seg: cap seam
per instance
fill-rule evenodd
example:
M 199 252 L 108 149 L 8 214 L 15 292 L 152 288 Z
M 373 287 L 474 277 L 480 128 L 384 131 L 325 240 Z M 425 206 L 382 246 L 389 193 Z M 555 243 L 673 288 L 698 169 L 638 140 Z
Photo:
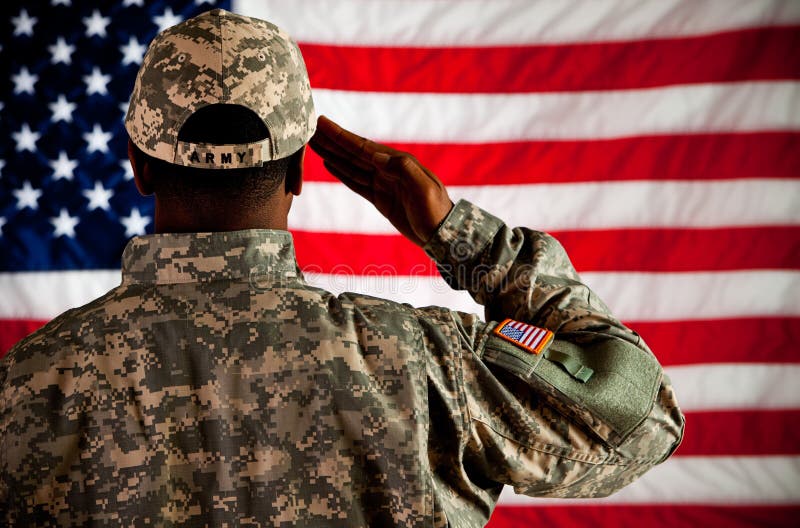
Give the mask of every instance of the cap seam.
M 219 70 L 220 74 L 220 83 L 222 91 L 221 103 L 227 103 L 229 96 L 226 84 L 224 53 L 224 43 L 225 37 L 223 33 L 223 28 L 222 19 L 223 13 L 219 11 L 217 18 L 217 24 L 220 38 L 219 49 L 220 53 L 219 54 L 220 66 Z

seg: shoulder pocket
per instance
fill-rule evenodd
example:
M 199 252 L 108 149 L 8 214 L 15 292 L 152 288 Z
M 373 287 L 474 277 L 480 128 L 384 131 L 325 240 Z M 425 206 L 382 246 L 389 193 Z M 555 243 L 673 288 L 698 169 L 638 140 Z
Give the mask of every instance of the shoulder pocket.
M 494 336 L 488 336 L 483 351 L 483 360 L 506 370 L 527 381 L 545 400 L 567 416 L 584 423 L 609 445 L 617 446 L 650 414 L 661 380 L 662 370 L 655 358 L 647 352 L 626 341 L 609 336 L 592 334 L 585 343 L 578 344 L 556 338 L 542 354 L 533 354 Z

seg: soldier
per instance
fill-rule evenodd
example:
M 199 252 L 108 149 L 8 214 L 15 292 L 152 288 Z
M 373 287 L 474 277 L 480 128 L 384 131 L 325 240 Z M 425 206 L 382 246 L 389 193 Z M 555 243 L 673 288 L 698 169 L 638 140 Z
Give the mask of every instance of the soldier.
M 1 500 L 5 523 L 23 526 L 173 526 L 481 526 L 487 522 L 504 484 L 535 497 L 601 497 L 620 489 L 673 453 L 683 433 L 683 417 L 658 362 L 639 336 L 622 325 L 579 278 L 559 242 L 543 232 L 506 226 L 500 219 L 464 200 L 453 204 L 440 180 L 410 155 L 359 137 L 322 118 L 316 121 L 307 75 L 298 47 L 284 32 L 267 22 L 214 10 L 163 31 L 151 44 L 137 78 L 126 120 L 130 156 L 139 190 L 156 195 L 156 234 L 133 238 L 124 251 L 121 285 L 88 305 L 66 312 L 10 350 L 0 368 Z M 486 310 L 486 319 L 440 307 L 416 308 L 351 292 L 337 296 L 306 284 L 297 265 L 286 219 L 293 197 L 301 193 L 303 151 L 308 141 L 332 174 L 373 204 L 405 236 L 424 249 L 453 288 L 468 290 Z

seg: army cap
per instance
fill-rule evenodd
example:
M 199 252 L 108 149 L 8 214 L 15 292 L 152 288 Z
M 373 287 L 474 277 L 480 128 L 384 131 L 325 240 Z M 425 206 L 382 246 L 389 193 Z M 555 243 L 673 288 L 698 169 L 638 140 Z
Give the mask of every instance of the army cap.
M 144 152 L 156 158 L 179 165 L 216 169 L 260 166 L 264 162 L 288 157 L 307 143 L 315 131 L 316 121 L 308 75 L 298 46 L 288 34 L 269 22 L 215 9 L 162 31 L 151 42 L 137 76 L 125 122 L 131 140 Z M 253 111 L 264 121 L 270 136 L 261 141 L 246 144 L 224 145 L 179 141 L 178 134 L 188 117 L 201 108 L 214 104 L 240 105 Z

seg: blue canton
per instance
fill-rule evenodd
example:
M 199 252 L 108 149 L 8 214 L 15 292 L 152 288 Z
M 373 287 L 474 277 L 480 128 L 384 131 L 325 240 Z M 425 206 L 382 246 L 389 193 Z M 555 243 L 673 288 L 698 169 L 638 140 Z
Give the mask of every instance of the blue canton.
M 148 43 L 162 29 L 215 7 L 230 9 L 230 1 L 213 0 L 85 2 L 76 0 L 28 1 L 11 0 L 0 3 L 5 26 L 0 34 L 0 58 L 4 79 L 0 87 L 0 214 L 0 272 L 94 269 L 118 269 L 123 248 L 130 237 L 153 231 L 153 201 L 140 196 L 135 188 L 127 158 L 127 135 L 122 124 L 135 77 Z

